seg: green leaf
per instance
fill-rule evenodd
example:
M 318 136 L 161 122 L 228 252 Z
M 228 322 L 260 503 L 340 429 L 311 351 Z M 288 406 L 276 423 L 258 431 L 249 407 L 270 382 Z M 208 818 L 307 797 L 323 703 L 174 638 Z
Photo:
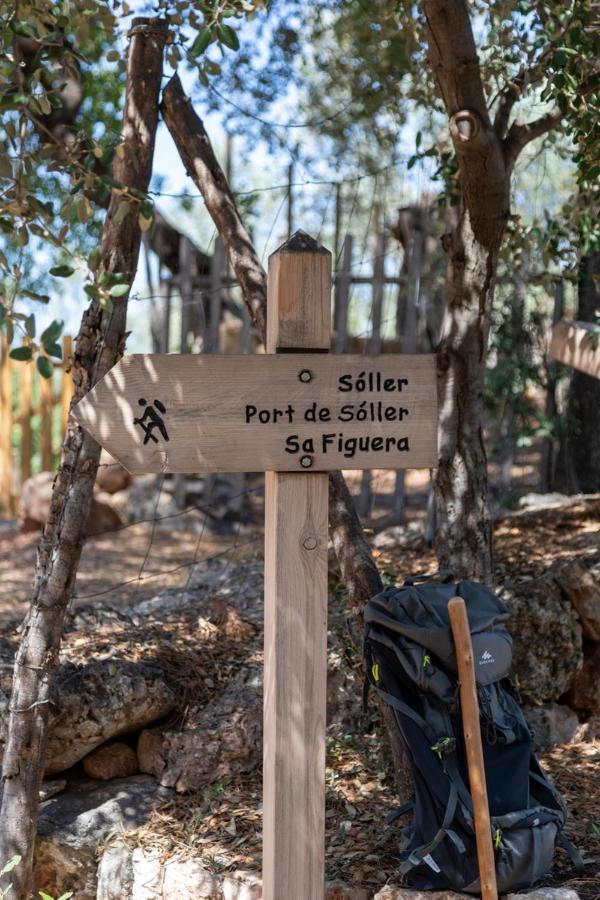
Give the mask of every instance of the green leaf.
M 42 900 L 53 900 L 53 898 L 49 895 L 43 891 L 40 890 L 38 893 Z
M 217 25 L 217 33 L 220 40 L 228 47 L 233 50 L 238 50 L 240 46 L 237 34 L 230 26 L 224 23 Z
M 71 276 L 75 270 L 74 268 L 68 265 L 61 265 L 53 267 L 49 270 L 50 274 L 56 277 L 66 278 Z
M 37 302 L 40 302 L 46 304 L 50 302 L 50 296 L 45 294 L 40 294 L 36 292 L 32 291 L 28 289 L 21 289 L 20 292 L 22 295 Z
M 59 900 L 70 900 L 74 895 L 74 894 L 71 890 L 67 892 L 62 894 L 58 899 Z
M 114 298 L 125 296 L 129 291 L 131 287 L 127 284 L 116 284 L 111 287 L 109 291 L 109 295 Z
M 38 371 L 42 377 L 48 379 L 52 378 L 54 369 L 53 365 L 47 357 L 43 356 L 38 356 L 36 363 Z
M 28 346 L 21 346 L 23 347 L 18 347 L 11 350 L 9 355 L 12 359 L 20 361 L 26 361 L 32 359 L 32 348 Z
M 206 50 L 212 39 L 212 30 L 208 27 L 203 27 L 198 33 L 190 48 L 190 52 L 193 56 L 198 57 Z
M 87 295 L 92 299 L 98 299 L 100 292 L 99 288 L 94 284 L 88 283 L 84 285 L 84 290 Z
M 101 260 L 101 252 L 99 248 L 94 248 L 90 253 L 88 259 L 88 266 L 91 272 L 95 272 L 98 268 L 100 264 Z
M 27 317 L 25 325 L 27 334 L 31 338 L 35 338 L 36 327 L 35 314 L 31 314 Z
M 62 332 L 64 327 L 64 322 L 61 320 L 55 320 L 42 332 L 40 339 L 43 345 L 55 343 Z
M 50 344 L 44 344 L 44 348 L 47 354 L 52 357 L 59 359 L 62 359 L 62 350 L 61 346 L 57 343 Z

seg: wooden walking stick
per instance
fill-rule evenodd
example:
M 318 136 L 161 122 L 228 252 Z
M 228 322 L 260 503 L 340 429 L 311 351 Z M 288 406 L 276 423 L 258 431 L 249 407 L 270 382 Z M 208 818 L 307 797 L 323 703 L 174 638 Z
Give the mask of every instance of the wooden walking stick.
M 498 896 L 496 880 L 495 863 L 481 737 L 478 700 L 477 696 L 471 637 L 466 607 L 463 598 L 454 597 L 449 601 L 448 608 L 456 655 L 458 673 L 460 684 L 460 695 L 463 729 L 465 741 L 469 779 L 472 802 L 481 890 L 483 900 L 497 900 Z

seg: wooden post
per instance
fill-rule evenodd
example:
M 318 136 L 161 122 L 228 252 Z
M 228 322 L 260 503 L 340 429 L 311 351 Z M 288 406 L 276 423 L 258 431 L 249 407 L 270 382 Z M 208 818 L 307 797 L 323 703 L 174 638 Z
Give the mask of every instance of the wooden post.
M 335 339 L 335 352 L 340 353 L 346 349 L 348 326 L 348 316 L 350 292 L 353 243 L 353 236 L 347 234 L 344 239 L 341 270 L 337 274 L 335 296 L 334 317 Z
M 265 629 L 263 819 L 263 900 L 322 900 L 324 894 L 325 754 L 327 603 L 328 479 L 325 473 L 266 473 L 265 517 Z M 270 257 L 268 283 L 267 352 L 310 350 L 327 352 L 330 341 L 331 254 L 303 233 L 299 231 Z
M 483 900 L 497 900 L 498 895 L 497 891 L 494 854 L 481 737 L 479 710 L 476 687 L 471 637 L 466 607 L 463 598 L 455 597 L 449 601 L 448 610 L 454 641 L 460 687 L 460 699 L 470 787 L 472 800 L 481 891 Z
M 7 339 L 3 335 L 0 347 L 0 413 L 2 417 L 2 426 L 0 430 L 0 511 L 2 515 L 11 516 L 11 478 L 12 430 L 12 394 L 10 349 Z
M 61 424 L 61 441 L 66 433 L 70 406 L 73 393 L 73 381 L 70 372 L 70 368 L 73 352 L 73 342 L 71 336 L 63 336 L 62 343 L 63 360 L 61 378 L 60 394 Z
M 31 466 L 33 449 L 31 420 L 33 415 L 32 388 L 33 363 L 24 363 L 20 371 L 19 384 L 19 420 L 21 435 L 21 450 L 20 469 L 21 485 L 31 476 L 32 472 Z
M 47 379 L 40 376 L 39 380 L 40 386 L 40 402 L 41 420 L 40 433 L 41 465 L 42 471 L 53 471 L 52 438 L 53 412 L 53 378 Z

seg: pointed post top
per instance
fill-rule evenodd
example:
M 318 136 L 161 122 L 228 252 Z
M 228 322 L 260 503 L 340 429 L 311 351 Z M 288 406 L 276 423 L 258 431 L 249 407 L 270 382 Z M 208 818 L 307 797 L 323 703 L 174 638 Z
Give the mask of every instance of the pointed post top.
M 330 254 L 330 251 L 323 246 L 314 238 L 302 230 L 297 230 L 291 237 L 273 252 L 272 256 L 284 253 L 307 253 Z

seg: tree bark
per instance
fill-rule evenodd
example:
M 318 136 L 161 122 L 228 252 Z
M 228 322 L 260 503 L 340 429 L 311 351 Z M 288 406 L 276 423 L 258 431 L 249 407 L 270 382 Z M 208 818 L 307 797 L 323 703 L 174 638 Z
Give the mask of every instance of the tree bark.
M 487 463 L 482 431 L 483 392 L 490 317 L 499 250 L 510 211 L 510 175 L 517 156 L 526 143 L 557 125 L 558 115 L 554 112 L 526 125 L 515 123 L 509 128 L 509 115 L 517 95 L 509 88 L 501 102 L 494 127 L 488 113 L 466 0 L 424 0 L 429 58 L 449 119 L 450 133 L 458 159 L 461 197 L 458 225 L 442 241 L 447 254 L 446 304 L 438 353 L 440 411 L 439 432 L 439 461 L 435 480 L 436 550 L 441 567 L 453 569 L 457 577 L 474 577 L 489 582 L 492 577 L 491 525 L 487 499 Z
M 245 302 L 264 342 L 267 301 L 267 284 L 266 275 L 238 212 L 227 179 L 216 158 L 208 135 L 183 90 L 178 77 L 174 76 L 164 90 L 161 110 L 188 172 L 203 195 L 208 210 L 222 238 L 242 290 Z M 358 625 L 362 631 L 362 611 L 365 603 L 383 587 L 379 574 L 342 473 L 330 473 L 329 500 L 330 535 L 348 594 L 348 603 Z M 401 795 L 406 798 L 409 783 L 404 752 L 390 710 L 383 704 L 381 711 L 386 724 Z
M 567 452 L 569 459 L 569 469 L 576 482 L 573 489 L 586 493 L 600 492 L 600 380 L 584 373 L 574 370 L 572 376 L 568 399 L 567 419 L 568 423 Z M 579 269 L 578 302 L 578 319 L 583 322 L 596 323 L 600 314 L 600 294 L 596 280 L 600 275 L 600 250 L 589 253 L 582 258 Z
M 2 771 L 3 788 L 0 842 L 0 860 L 5 861 L 18 853 L 23 860 L 10 874 L 15 896 L 24 899 L 31 895 L 32 867 L 36 834 L 38 797 L 42 780 L 53 677 L 56 667 L 66 609 L 74 588 L 100 453 L 99 445 L 79 428 L 69 428 L 64 441 L 60 467 L 55 479 L 49 515 L 38 549 L 32 598 L 15 664 L 7 738 Z M 149 186 L 157 122 L 164 45 L 168 30 L 163 20 L 142 18 L 133 20 L 129 51 L 126 94 L 121 144 L 115 156 L 113 175 L 115 181 L 145 194 Z M 127 297 L 115 300 L 111 311 L 104 310 L 94 300 L 83 315 L 72 366 L 75 389 L 73 402 L 77 402 L 122 356 L 125 340 Z M 101 264 L 103 271 L 126 273 L 131 285 L 138 262 L 141 235 L 137 212 L 138 201 L 134 201 L 125 219 L 115 218 L 122 196 L 113 191 L 105 221 L 101 249 Z

